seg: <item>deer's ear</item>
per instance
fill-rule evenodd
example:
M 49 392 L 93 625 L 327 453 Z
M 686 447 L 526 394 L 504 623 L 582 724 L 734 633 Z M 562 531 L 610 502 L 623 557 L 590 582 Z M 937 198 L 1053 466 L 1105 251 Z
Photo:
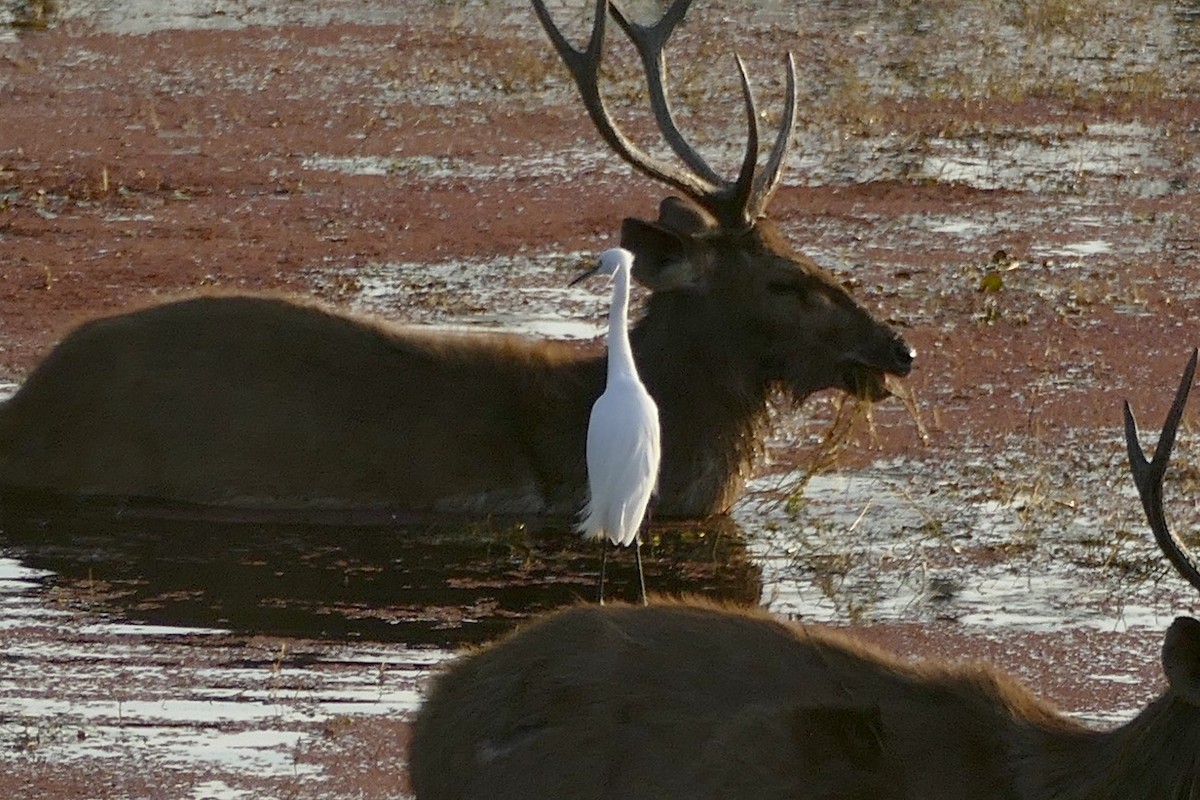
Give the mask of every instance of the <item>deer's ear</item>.
M 697 288 L 701 282 L 701 275 L 689 254 L 688 237 L 671 228 L 633 218 L 626 218 L 622 223 L 621 246 L 633 253 L 635 257 L 632 273 L 635 280 L 653 291 L 665 291 Z
M 694 204 L 676 196 L 669 196 L 660 201 L 658 223 L 662 226 L 686 235 L 695 235 L 714 230 L 719 227 L 716 219 L 710 214 Z
M 1163 667 L 1172 692 L 1193 706 L 1200 706 L 1200 622 L 1190 617 L 1179 617 L 1170 626 L 1165 637 L 1162 655 Z

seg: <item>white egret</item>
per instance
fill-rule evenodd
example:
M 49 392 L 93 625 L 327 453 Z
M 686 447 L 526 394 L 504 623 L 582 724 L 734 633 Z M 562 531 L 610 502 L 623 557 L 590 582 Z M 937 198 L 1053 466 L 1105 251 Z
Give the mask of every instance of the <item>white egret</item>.
M 642 602 L 646 602 L 645 584 L 640 555 L 639 529 L 656 486 L 660 462 L 660 430 L 657 406 L 641 382 L 633 357 L 628 331 L 628 311 L 633 254 L 622 248 L 613 248 L 602 253 L 595 268 L 575 278 L 571 286 L 597 273 L 613 278 L 613 295 L 609 316 L 607 376 L 605 389 L 592 407 L 587 435 L 586 456 L 589 496 L 577 528 L 586 538 L 605 539 L 600 581 L 600 602 L 603 603 L 603 589 L 608 541 L 621 547 L 634 543 Z

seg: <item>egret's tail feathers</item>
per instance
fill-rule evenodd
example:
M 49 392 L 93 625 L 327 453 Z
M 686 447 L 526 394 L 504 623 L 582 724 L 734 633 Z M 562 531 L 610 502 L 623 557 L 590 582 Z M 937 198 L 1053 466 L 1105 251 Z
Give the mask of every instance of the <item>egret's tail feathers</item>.
M 625 504 L 606 513 L 603 509 L 599 509 L 589 500 L 581 512 L 581 518 L 575 529 L 585 538 L 599 540 L 605 537 L 615 545 L 626 546 L 635 542 L 644 510 L 632 509 Z
M 580 513 L 580 520 L 575 527 L 576 532 L 580 534 L 586 539 L 591 539 L 598 540 L 604 537 L 606 533 L 590 500 L 584 507 Z

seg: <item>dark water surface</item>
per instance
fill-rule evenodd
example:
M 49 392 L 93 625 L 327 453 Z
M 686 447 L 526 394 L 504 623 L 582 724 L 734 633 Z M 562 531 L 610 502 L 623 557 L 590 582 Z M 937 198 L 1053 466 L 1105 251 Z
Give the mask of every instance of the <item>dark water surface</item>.
M 379 516 L 352 524 L 328 518 L 318 521 L 269 521 L 195 509 L 119 508 L 110 504 L 21 500 L 0 508 L 0 551 L 29 567 L 54 573 L 40 579 L 63 596 L 118 618 L 155 625 L 210 628 L 307 638 L 352 639 L 445 647 L 491 639 L 531 614 L 597 596 L 601 547 L 596 543 L 581 541 L 565 519 L 529 525 L 511 518 L 467 521 L 451 517 L 427 517 L 392 523 Z M 655 527 L 643 551 L 650 590 L 674 594 L 692 593 L 756 604 L 761 594 L 761 569 L 747 559 L 745 543 L 733 522 L 721 518 L 710 523 Z M 636 599 L 636 577 L 631 549 L 610 550 L 606 597 Z

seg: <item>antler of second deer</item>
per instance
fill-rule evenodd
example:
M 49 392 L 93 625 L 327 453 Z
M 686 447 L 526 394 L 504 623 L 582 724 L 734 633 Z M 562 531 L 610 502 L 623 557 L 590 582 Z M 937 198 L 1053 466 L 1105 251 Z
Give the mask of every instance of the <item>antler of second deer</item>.
M 665 83 L 665 45 L 677 24 L 681 21 L 692 0 L 676 0 L 656 25 L 646 27 L 632 22 L 612 0 L 597 0 L 592 31 L 585 50 L 576 50 L 554 24 L 542 0 L 533 0 L 534 10 L 551 41 L 573 77 L 587 111 L 601 136 L 621 157 L 642 173 L 676 188 L 708 210 L 725 227 L 734 229 L 752 226 L 764 212 L 781 179 L 782 167 L 794 127 L 796 99 L 795 66 L 790 52 L 787 57 L 787 98 L 782 122 L 764 169 L 756 174 L 759 141 L 757 108 L 744 63 L 735 55 L 741 81 L 748 128 L 747 142 L 739 174 L 733 182 L 722 179 L 683 136 L 674 118 Z M 645 71 L 653 114 L 665 141 L 691 171 L 680 169 L 656 159 L 634 144 L 616 125 L 606 107 L 598 86 L 607 16 L 611 12 L 639 53 Z
M 1123 405 L 1126 441 L 1130 468 L 1150 526 L 1162 551 L 1180 575 L 1196 588 L 1200 590 L 1200 570 L 1195 557 L 1173 531 L 1166 520 L 1163 502 L 1163 482 L 1169 458 L 1173 448 L 1178 428 L 1194 378 L 1197 362 L 1197 350 L 1193 351 L 1164 424 L 1152 461 L 1147 459 L 1138 439 L 1137 423 L 1128 402 Z

